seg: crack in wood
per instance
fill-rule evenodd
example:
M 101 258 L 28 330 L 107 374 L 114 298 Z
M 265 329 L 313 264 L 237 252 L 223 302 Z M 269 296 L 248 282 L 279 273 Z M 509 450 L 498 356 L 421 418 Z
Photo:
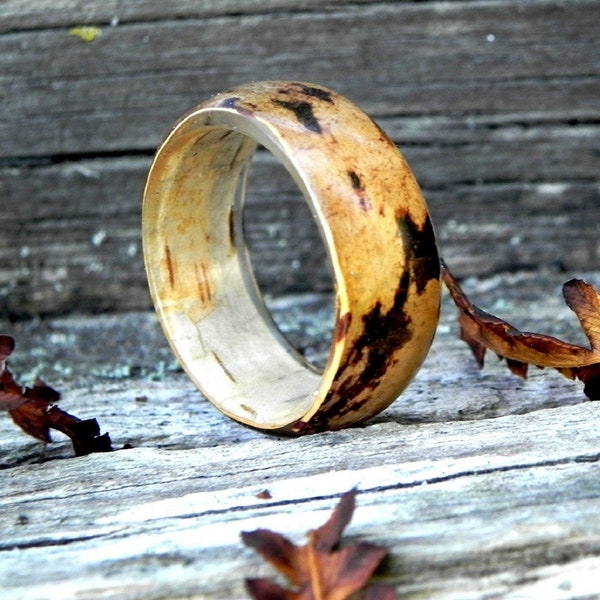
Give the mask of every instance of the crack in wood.
M 27 542 L 17 542 L 10 544 L 4 544 L 0 543 L 0 552 L 9 551 L 48 547 L 65 546 L 73 543 L 82 542 L 98 539 L 105 538 L 107 534 L 105 533 L 100 534 L 76 536 L 67 538 L 53 539 L 38 539 Z

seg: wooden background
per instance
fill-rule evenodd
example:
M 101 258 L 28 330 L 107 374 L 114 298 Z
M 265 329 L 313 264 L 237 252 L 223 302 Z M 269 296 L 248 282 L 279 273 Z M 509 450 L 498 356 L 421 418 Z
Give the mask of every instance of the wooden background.
M 254 79 L 300 79 L 328 85 L 353 100 L 379 122 L 405 153 L 427 196 L 444 255 L 460 275 L 482 275 L 520 268 L 590 269 L 600 266 L 597 219 L 600 161 L 599 43 L 600 11 L 597 1 L 557 2 L 330 2 L 279 0 L 255 1 L 109 2 L 4 0 L 0 8 L 0 206 L 4 231 L 0 239 L 0 313 L 14 318 L 80 311 L 118 311 L 150 307 L 140 248 L 140 200 L 150 158 L 164 134 L 179 116 L 215 92 Z M 310 217 L 286 177 L 268 174 L 269 163 L 257 170 L 257 189 L 250 199 L 248 238 L 256 250 L 261 283 L 273 293 L 330 286 Z M 69 33 L 71 27 L 84 24 L 98 25 L 102 33 L 89 43 Z
M 321 523 L 344 490 L 359 485 L 358 509 L 348 537 L 382 544 L 391 551 L 379 577 L 396 585 L 401 599 L 600 599 L 600 503 L 598 403 L 585 402 L 580 385 L 541 370 L 522 383 L 493 361 L 480 373 L 457 336 L 453 310 L 446 298 L 436 343 L 416 381 L 392 407 L 364 427 L 294 440 L 275 439 L 244 429 L 220 415 L 200 396 L 176 364 L 152 314 L 141 255 L 140 213 L 143 182 L 154 150 L 175 119 L 214 92 L 254 79 L 302 79 L 330 86 L 362 107 L 396 140 L 424 188 L 443 254 L 478 303 L 523 327 L 582 341 L 571 314 L 560 299 L 560 283 L 575 275 L 600 286 L 600 3 L 595 0 L 418 2 L 255 0 L 156 1 L 2 0 L 0 10 L 0 327 L 18 340 L 12 370 L 24 384 L 38 374 L 63 392 L 62 407 L 81 417 L 96 417 L 121 451 L 74 459 L 69 443 L 60 436 L 46 449 L 17 430 L 6 415 L 0 421 L 0 588 L 3 600 L 244 599 L 243 577 L 273 574 L 239 540 L 239 531 L 260 527 L 279 529 L 300 542 L 304 531 Z M 247 209 L 247 234 L 259 278 L 282 329 L 318 362 L 327 350 L 330 328 L 329 279 L 315 229 L 301 198 L 268 154 L 257 159 Z M 91 42 L 80 38 L 71 29 L 85 24 L 99 28 Z M 256 496 L 268 488 L 271 500 Z

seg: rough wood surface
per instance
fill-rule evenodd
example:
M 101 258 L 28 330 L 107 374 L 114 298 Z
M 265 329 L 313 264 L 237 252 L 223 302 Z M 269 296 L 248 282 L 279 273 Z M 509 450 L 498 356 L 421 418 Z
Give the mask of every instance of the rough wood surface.
M 348 96 L 374 117 L 401 147 L 426 192 L 443 252 L 475 302 L 524 328 L 583 342 L 573 317 L 560 298 L 560 284 L 573 274 L 600 287 L 599 202 L 600 9 L 594 0 L 412 2 L 284 0 L 137 1 L 5 0 L 0 7 L 0 330 L 15 337 L 18 345 L 10 367 L 23 384 L 39 375 L 63 392 L 62 407 L 81 417 L 96 417 L 119 451 L 75 459 L 65 437 L 45 448 L 16 429 L 6 414 L 0 420 L 0 586 L 3 600 L 244 598 L 243 577 L 273 574 L 238 538 L 241 530 L 268 526 L 301 541 L 304 531 L 322 523 L 342 492 L 358 485 L 358 507 L 347 537 L 382 544 L 391 551 L 379 577 L 396 585 L 400 598 L 576 600 L 600 598 L 600 505 L 598 403 L 586 402 L 580 386 L 551 371 L 533 371 L 528 381 L 517 380 L 492 358 L 481 373 L 456 335 L 454 313 L 447 300 L 435 344 L 416 380 L 393 406 L 363 427 L 294 440 L 267 437 L 228 421 L 203 400 L 177 365 L 151 312 L 141 257 L 139 200 L 153 149 L 176 118 L 210 94 L 251 79 L 303 79 L 325 84 Z M 330 282 L 315 228 L 293 185 L 267 155 L 257 157 L 245 223 L 258 275 L 282 331 L 317 364 L 324 361 L 331 321 Z M 69 31 L 78 25 L 97 25 L 101 33 L 88 43 Z
M 600 93 L 599 44 L 600 11 L 595 1 L 475 2 L 312 2 L 272 1 L 181 2 L 174 6 L 152 2 L 8 1 L 0 6 L 0 203 L 4 226 L 0 246 L 0 312 L 13 318 L 57 313 L 145 309 L 149 307 L 141 258 L 139 232 L 140 197 L 151 154 L 175 119 L 210 94 L 251 79 L 288 78 L 315 81 L 332 87 L 362 106 L 398 142 L 426 192 L 445 256 L 452 262 L 459 275 L 478 275 L 523 268 L 593 269 L 600 265 L 595 213 L 600 199 L 597 174 L 600 169 L 598 97 Z M 256 200 L 258 215 L 249 234 L 265 267 L 260 280 L 273 294 L 298 290 L 298 281 L 318 292 L 330 286 L 319 254 L 308 250 L 317 247 L 316 231 L 298 201 L 291 202 L 284 178 L 269 175 Z M 71 27 L 85 24 L 99 26 L 101 34 L 88 43 L 69 33 Z
M 509 598 L 554 600 L 600 598 L 600 503 L 598 404 L 585 401 L 580 386 L 549 371 L 533 371 L 529 381 L 517 380 L 492 359 L 484 372 L 478 372 L 466 347 L 456 337 L 455 313 L 446 298 L 439 333 L 426 364 L 406 393 L 389 409 L 364 427 L 297 439 L 277 439 L 243 428 L 215 412 L 176 368 L 152 314 L 146 313 L 3 324 L 2 329 L 18 338 L 12 369 L 25 380 L 36 372 L 63 389 L 62 407 L 82 417 L 95 416 L 111 434 L 116 448 L 133 446 L 110 454 L 73 458 L 69 443 L 59 436 L 45 451 L 4 418 L 0 421 L 0 450 L 3 484 L 0 500 L 0 579 L 4 597 L 11 600 L 72 599 L 244 598 L 243 577 L 271 574 L 271 570 L 240 542 L 239 532 L 260 527 L 276 529 L 301 542 L 306 529 L 319 525 L 344 491 L 358 485 L 358 507 L 346 537 L 382 544 L 391 552 L 379 577 L 396 585 L 400 598 L 470 599 Z M 467 281 L 466 288 L 485 308 L 494 308 L 519 325 L 579 341 L 576 324 L 558 295 L 561 279 L 554 275 L 519 275 Z M 282 328 L 299 344 L 312 346 L 318 362 L 328 333 L 328 298 L 320 296 L 296 296 L 276 301 L 271 307 Z M 600 284 L 600 273 L 587 273 L 589 282 Z M 268 489 L 271 499 L 256 496 Z

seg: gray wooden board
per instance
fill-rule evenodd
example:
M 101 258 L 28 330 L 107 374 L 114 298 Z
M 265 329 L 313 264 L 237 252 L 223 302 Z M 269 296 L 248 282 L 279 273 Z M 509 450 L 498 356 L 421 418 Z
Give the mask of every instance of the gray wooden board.
M 134 21 L 103 29 L 99 37 L 88 43 L 69 33 L 69 26 L 8 31 L 0 36 L 2 103 L 0 107 L 0 156 L 39 156 L 147 149 L 156 146 L 167 127 L 184 112 L 210 94 L 251 79 L 295 79 L 320 82 L 344 93 L 379 120 L 398 115 L 489 115 L 521 124 L 597 122 L 598 60 L 597 34 L 600 12 L 595 1 L 522 3 L 508 2 L 340 3 L 338 10 L 316 14 L 313 10 L 271 14 Z
M 16 31 L 35 28 L 62 27 L 81 24 L 102 26 L 129 22 L 152 21 L 162 19 L 203 18 L 201 17 L 253 14 L 270 14 L 280 12 L 300 12 L 311 11 L 322 12 L 340 5 L 349 4 L 348 0 L 303 0 L 299 8 L 297 0 L 204 0 L 200 2 L 193 0 L 180 0 L 176 3 L 158 3 L 153 0 L 137 0 L 133 2 L 125 2 L 118 0 L 106 0 L 100 3 L 83 2 L 79 0 L 37 0 L 34 4 L 28 0 L 4 0 L 2 7 L 1 31 Z M 363 5 L 374 0 L 362 0 Z
M 148 309 L 150 302 L 142 261 L 141 230 L 141 195 L 150 160 L 145 158 L 122 158 L 118 160 L 95 159 L 50 166 L 0 169 L 0 190 L 15 202 L 3 216 L 4 234 L 0 239 L 0 314 L 19 316 L 65 313 L 75 310 L 88 312 Z M 508 178 L 494 183 L 461 183 L 424 189 L 439 239 L 440 250 L 459 276 L 478 275 L 524 268 L 553 268 L 573 271 L 593 269 L 600 264 L 597 222 L 600 189 L 597 182 L 570 179 L 566 172 L 556 179 L 549 175 L 531 181 Z M 257 160 L 248 201 L 246 236 L 252 250 L 259 282 L 268 293 L 330 290 L 331 285 L 325 252 L 308 210 L 291 181 L 267 155 Z M 405 152 L 416 171 L 425 171 L 424 164 L 439 164 L 450 173 L 451 151 L 434 159 L 410 147 Z
M 0 420 L 0 450 L 3 484 L 0 499 L 0 582 L 4 599 L 72 599 L 244 598 L 243 577 L 274 573 L 240 542 L 239 532 L 267 526 L 301 542 L 305 531 L 322 523 L 342 492 L 358 486 L 358 507 L 346 535 L 347 542 L 366 540 L 383 545 L 391 552 L 378 577 L 395 584 L 401 598 L 478 599 L 488 598 L 575 599 L 600 597 L 600 503 L 598 404 L 584 400 L 580 386 L 551 371 L 533 370 L 527 382 L 514 378 L 491 356 L 485 371 L 478 371 L 465 345 L 456 338 L 455 311 L 445 297 L 439 332 L 424 366 L 407 391 L 389 409 L 362 427 L 296 439 L 277 439 L 244 428 L 223 417 L 205 401 L 176 367 L 152 313 L 132 313 L 92 318 L 83 316 L 3 325 L 2 330 L 18 338 L 11 366 L 23 384 L 37 373 L 63 391 L 62 407 L 81 417 L 97 417 L 103 430 L 110 430 L 116 449 L 131 444 L 131 449 L 73 459 L 69 443 L 60 435 L 44 450 L 5 419 Z M 522 327 L 582 342 L 581 331 L 560 297 L 561 276 L 542 272 L 466 281 L 465 288 L 479 304 Z M 287 296 L 269 302 L 275 318 L 296 344 L 313 347 L 315 360 L 323 360 L 329 330 L 329 299 L 325 296 Z M 585 279 L 599 285 L 599 272 L 589 272 Z M 256 496 L 268 489 L 271 499 Z
M 0 7 L 0 202 L 4 228 L 0 241 L 0 314 L 17 318 L 82 311 L 98 312 L 148 309 L 149 301 L 141 259 L 140 222 L 141 193 L 150 158 L 165 132 L 179 116 L 216 91 L 253 79 L 303 79 L 328 85 L 351 98 L 380 123 L 405 153 L 429 201 L 443 251 L 460 275 L 480 275 L 520 268 L 598 269 L 600 262 L 596 220 L 600 163 L 597 98 L 600 94 L 598 36 L 600 9 L 596 1 L 398 2 L 294 2 L 290 0 L 156 3 L 151 1 L 90 3 L 79 0 L 40 1 L 6 0 Z M 247 234 L 263 266 L 258 278 L 268 292 L 325 291 L 330 283 L 307 211 L 292 196 L 288 182 L 265 166 L 255 203 L 257 216 Z M 101 34 L 88 43 L 70 32 L 72 26 L 98 26 Z
M 6 0 L 0 7 L 0 207 L 0 318 L 65 314 L 69 316 L 0 323 L 19 343 L 10 365 L 23 384 L 40 375 L 63 392 L 62 406 L 81 417 L 96 417 L 121 451 L 76 459 L 63 436 L 45 449 L 16 429 L 6 415 L 0 421 L 0 587 L 3 599 L 243 598 L 243 577 L 273 572 L 240 543 L 239 531 L 270 526 L 301 542 L 304 531 L 324 521 L 340 493 L 358 485 L 358 508 L 346 538 L 384 544 L 391 552 L 379 576 L 396 584 L 402 598 L 600 598 L 600 539 L 597 405 L 584 400 L 580 386 L 551 371 L 532 371 L 527 382 L 516 379 L 491 357 L 481 373 L 459 340 L 447 298 L 436 342 L 416 380 L 395 404 L 364 427 L 295 440 L 266 437 L 226 420 L 201 397 L 175 363 L 149 307 L 140 247 L 140 196 L 152 152 L 175 119 L 210 94 L 250 79 L 303 79 L 328 85 L 353 99 L 378 121 L 403 150 L 427 194 L 443 254 L 461 276 L 505 273 L 465 283 L 481 305 L 525 328 L 584 342 L 560 295 L 560 283 L 572 273 L 600 285 L 598 232 L 599 4 L 593 1 L 412 2 L 255 0 L 164 3 L 66 0 Z M 261 155 L 249 200 L 247 235 L 272 312 L 294 344 L 318 363 L 324 361 L 331 317 L 328 273 L 307 211 L 288 180 Z M 98 25 L 101 34 L 88 43 L 71 33 L 71 26 Z M 267 488 L 272 499 L 256 497 Z

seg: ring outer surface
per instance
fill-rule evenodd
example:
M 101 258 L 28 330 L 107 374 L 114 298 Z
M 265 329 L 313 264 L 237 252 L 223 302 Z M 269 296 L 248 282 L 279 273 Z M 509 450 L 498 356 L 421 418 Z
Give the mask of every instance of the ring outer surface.
M 145 264 L 152 298 L 163 330 L 181 364 L 196 385 L 218 409 L 239 422 L 264 431 L 296 435 L 338 429 L 363 422 L 389 406 L 413 379 L 429 350 L 438 323 L 440 304 L 440 266 L 434 231 L 423 195 L 404 157 L 377 124 L 350 101 L 324 86 L 301 82 L 269 81 L 243 85 L 212 97 L 179 120 L 159 148 L 150 169 L 144 195 L 142 230 Z M 302 192 L 312 212 L 328 252 L 335 291 L 335 318 L 328 362 L 320 374 L 285 344 L 270 319 L 253 277 L 243 239 L 242 218 L 243 184 L 257 144 L 261 144 L 282 162 Z

